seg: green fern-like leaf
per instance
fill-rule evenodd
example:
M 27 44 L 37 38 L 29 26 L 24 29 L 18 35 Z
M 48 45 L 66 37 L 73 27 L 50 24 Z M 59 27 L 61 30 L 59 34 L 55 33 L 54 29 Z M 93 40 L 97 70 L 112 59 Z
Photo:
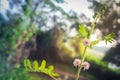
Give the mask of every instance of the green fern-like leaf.
M 107 45 L 108 41 L 110 43 L 112 43 L 115 37 L 115 35 L 116 34 L 113 33 L 109 34 L 103 37 L 103 41 L 104 39 Z
M 36 61 L 33 61 L 32 66 L 30 60 L 29 59 L 25 59 L 24 61 L 24 65 L 26 69 L 26 71 L 33 72 L 40 72 L 50 76 L 51 77 L 55 80 L 58 80 L 54 77 L 58 77 L 60 75 L 52 70 L 54 70 L 54 66 L 52 65 L 48 66 L 48 68 L 46 68 L 46 61 L 44 60 L 42 61 L 40 67 L 39 66 L 38 61 L 34 60 Z

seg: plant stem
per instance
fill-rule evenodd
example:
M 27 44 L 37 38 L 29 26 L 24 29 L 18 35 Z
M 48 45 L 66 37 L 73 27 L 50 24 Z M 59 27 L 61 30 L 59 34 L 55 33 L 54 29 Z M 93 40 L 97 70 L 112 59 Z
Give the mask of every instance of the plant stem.
M 51 77 L 53 80 L 57 80 L 55 77 L 51 76 Z
M 84 50 L 82 59 L 79 67 L 78 68 L 78 73 L 77 71 L 76 79 L 74 80 L 78 80 L 79 78 L 82 67 L 82 65 L 85 59 L 86 55 L 87 45 Z
M 82 65 L 85 59 L 86 55 L 86 51 L 88 46 L 86 46 L 84 50 L 82 59 L 79 67 L 78 68 L 78 73 L 77 71 L 76 79 L 74 80 L 78 80 L 79 78 L 82 67 Z M 97 17 L 94 22 L 93 24 L 92 22 L 92 27 L 90 33 L 90 35 L 91 35 L 94 29 L 96 24 L 95 24 L 98 18 L 99 17 Z M 88 37 L 90 38 L 90 36 Z
M 92 34 L 97 22 L 97 21 L 100 17 L 100 15 L 97 15 L 99 16 L 95 16 L 97 17 L 95 18 L 93 23 L 91 23 L 92 29 L 91 27 L 90 36 L 87 38 L 90 38 L 91 34 Z

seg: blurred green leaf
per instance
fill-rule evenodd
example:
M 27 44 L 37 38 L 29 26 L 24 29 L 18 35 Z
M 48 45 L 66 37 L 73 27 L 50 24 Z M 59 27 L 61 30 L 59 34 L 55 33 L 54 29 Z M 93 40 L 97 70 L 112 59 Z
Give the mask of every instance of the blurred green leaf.
M 94 45 L 98 44 L 100 42 L 97 40 L 93 41 L 92 40 L 91 44 Z
M 46 61 L 44 59 L 41 63 L 41 65 L 39 69 L 41 70 L 39 71 L 44 71 L 46 65 Z
M 31 63 L 29 59 L 25 59 L 24 61 L 24 65 L 27 70 L 31 69 L 29 70 L 33 70 L 32 69 Z M 29 68 L 29 69 L 28 69 L 28 68 Z
M 86 26 L 84 24 L 80 24 L 82 25 L 79 25 L 79 33 L 80 37 L 85 37 L 89 38 L 90 34 L 90 29 Z
M 60 76 L 59 74 L 54 72 L 55 73 L 51 73 L 51 76 L 57 77 Z
M 29 66 L 31 66 L 30 64 L 30 60 L 29 59 L 25 59 L 24 61 L 24 65 L 27 71 L 32 72 L 40 72 L 46 74 L 55 79 L 55 77 L 58 77 L 60 75 L 58 74 L 57 73 L 52 70 L 54 70 L 54 66 L 52 65 L 48 66 L 48 68 L 46 68 L 46 61 L 44 60 L 42 61 L 40 67 L 39 66 L 38 61 L 34 60 L 36 61 L 33 61 L 32 66 L 30 70 L 29 71 Z
M 33 63 L 33 69 L 34 71 L 38 71 L 39 67 L 38 61 L 35 60 Z
M 45 68 L 43 72 L 44 72 L 44 73 L 49 75 L 49 69 L 47 68 Z
M 97 14 L 98 13 L 94 13 L 93 18 L 95 19 Z
M 97 40 L 93 41 L 92 41 L 89 47 L 90 48 L 92 49 L 93 45 L 95 45 L 99 43 L 99 41 Z
M 87 36 L 87 32 L 86 32 L 84 24 L 80 25 L 79 26 L 79 31 L 82 36 L 86 37 Z
M 53 71 L 54 70 L 54 66 L 52 65 L 51 65 L 47 68 L 49 68 L 49 71 Z
M 115 37 L 115 35 L 116 34 L 113 33 L 109 34 L 103 37 L 102 39 L 105 40 L 106 44 L 109 42 L 110 43 L 112 43 Z

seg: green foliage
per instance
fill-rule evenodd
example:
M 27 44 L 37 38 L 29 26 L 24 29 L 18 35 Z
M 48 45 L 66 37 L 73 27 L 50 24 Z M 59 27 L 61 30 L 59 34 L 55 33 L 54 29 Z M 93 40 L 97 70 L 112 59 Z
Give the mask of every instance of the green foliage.
M 102 6 L 99 11 L 95 13 L 93 17 L 95 20 L 95 22 L 97 18 L 101 18 L 105 12 L 107 8 L 106 6 Z
M 0 75 L 0 80 L 43 80 L 45 79 L 41 76 L 37 76 L 32 74 L 32 75 L 29 73 L 20 68 L 14 68 L 5 73 Z
M 80 36 L 81 37 L 85 38 L 83 39 L 88 38 L 85 40 L 83 40 L 87 43 L 85 44 L 90 43 L 90 46 L 89 45 L 85 46 L 83 53 L 83 55 L 81 59 L 81 63 L 79 65 L 75 80 L 78 80 L 80 75 L 80 73 L 82 69 L 82 65 L 85 59 L 86 55 L 86 51 L 88 47 L 93 47 L 91 46 L 94 45 L 98 44 L 99 40 L 93 41 L 92 42 L 89 40 L 96 25 L 96 22 L 101 18 L 105 11 L 105 7 L 102 7 L 104 8 L 100 8 L 102 9 L 93 16 L 94 20 L 91 24 L 91 29 L 90 29 L 83 24 L 79 26 L 79 30 Z M 107 41 L 108 42 L 112 43 L 114 37 L 114 33 L 112 33 L 108 35 L 104 37 L 103 36 L 103 41 L 104 39 L 107 45 Z
M 96 41 L 92 41 L 90 46 L 89 47 L 91 48 L 95 45 L 99 43 L 99 40 L 94 40 Z
M 29 77 L 26 72 L 23 71 L 23 69 L 18 68 L 14 68 L 5 73 L 1 75 L 0 76 L 0 80 L 27 80 L 31 79 Z M 28 78 L 29 78 L 29 79 L 28 79 Z
M 94 65 L 97 65 L 95 66 L 102 70 L 103 70 L 103 69 L 107 71 L 105 72 L 115 73 L 116 74 L 120 74 L 120 71 L 116 70 L 118 69 L 112 69 L 108 67 L 108 62 L 104 61 L 101 61 L 101 59 L 91 56 L 87 57 L 87 60 L 91 62 L 93 62 Z
M 25 59 L 24 62 L 25 70 L 29 72 L 40 72 L 50 76 L 51 77 L 55 80 L 57 79 L 54 77 L 58 77 L 60 75 L 52 70 L 54 70 L 54 66 L 52 65 L 48 66 L 48 68 L 46 68 L 46 61 L 44 60 L 42 61 L 40 66 L 38 66 L 38 62 L 37 61 L 33 61 L 33 63 L 31 63 L 29 59 Z
M 26 59 L 24 61 L 24 65 L 26 70 L 32 70 L 32 68 L 30 60 Z
M 92 40 L 91 44 L 94 45 L 98 44 L 100 42 L 97 40 L 93 41 Z
M 3 18 L 2 20 L 0 17 L 2 24 L 1 26 L 0 24 L 1 29 L 0 30 L 0 57 L 2 57 L 3 57 L 3 53 L 5 55 L 5 59 L 2 59 L 0 58 L 0 62 L 2 65 L 0 67 L 0 75 L 8 76 L 5 74 L 7 73 L 12 74 L 12 71 L 14 71 L 13 67 L 14 66 L 10 64 L 11 62 L 10 63 L 11 59 L 7 60 L 9 58 L 14 58 L 13 55 L 13 53 L 15 53 L 18 47 L 18 45 L 20 49 L 22 44 L 23 47 L 30 39 L 35 33 L 36 35 L 38 31 L 42 31 L 39 29 L 41 29 L 40 27 L 46 26 L 46 22 L 50 21 L 50 19 L 53 20 L 54 16 L 55 15 L 51 16 L 51 14 L 56 13 L 56 11 L 60 11 L 61 14 L 66 16 L 67 18 L 68 16 L 68 15 L 61 7 L 57 6 L 54 2 L 63 2 L 63 0 L 48 1 L 44 0 L 38 0 L 38 2 L 37 3 L 32 0 L 25 0 L 24 3 L 17 1 L 18 2 L 14 2 L 14 0 L 11 0 L 10 3 L 14 5 L 18 4 L 22 12 L 21 11 L 17 13 L 12 13 L 12 8 L 8 10 L 10 11 L 9 17 L 7 14 L 3 14 L 8 18 L 8 21 Z M 39 71 L 39 66 L 37 61 L 36 61 L 31 64 L 31 62 L 27 60 L 27 61 L 23 62 L 27 64 L 24 64 L 27 70 L 31 71 L 31 70 L 35 71 Z M 45 64 L 45 67 L 41 71 L 45 73 L 50 72 L 48 73 L 52 76 L 57 76 L 57 74 L 53 72 L 54 67 L 52 67 L 52 65 L 47 69 Z M 18 7 L 10 5 L 10 7 Z M 47 8 L 49 10 L 44 10 Z M 0 77 L 0 80 L 4 80 L 4 79 L 1 79 Z M 15 72 L 14 75 L 17 75 Z M 22 80 L 26 80 L 24 79 L 19 79 Z M 8 78 L 5 80 L 9 80 Z M 12 80 L 12 79 L 10 77 L 10 80 Z M 17 80 L 16 78 L 13 80 Z M 40 10 L 37 9 L 39 8 Z M 49 12 L 50 14 L 48 14 Z M 21 55 L 20 57 L 22 57 Z M 40 6 L 41 5 L 43 6 Z M 42 66 L 43 68 L 43 65 Z M 19 71 L 18 72 L 19 74 Z
M 33 63 L 33 67 L 34 71 L 38 71 L 39 69 L 39 65 L 37 61 L 34 61 Z
M 112 43 L 114 38 L 115 38 L 115 34 L 114 33 L 110 33 L 112 34 L 109 34 L 103 37 L 103 41 L 104 39 L 107 45 L 108 41 L 110 43 Z
M 46 61 L 44 60 L 43 60 L 39 69 L 42 71 L 44 71 L 46 65 Z
M 90 34 L 90 30 L 87 25 L 86 27 L 84 24 L 80 24 L 82 25 L 79 25 L 79 33 L 80 37 L 86 38 L 85 37 L 89 38 Z

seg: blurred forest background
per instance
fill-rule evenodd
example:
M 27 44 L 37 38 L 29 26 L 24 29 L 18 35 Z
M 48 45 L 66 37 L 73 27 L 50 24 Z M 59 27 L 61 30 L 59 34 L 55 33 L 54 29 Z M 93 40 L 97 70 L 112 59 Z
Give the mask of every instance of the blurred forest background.
M 57 72 L 61 75 L 59 79 L 62 80 L 74 80 L 74 76 L 77 69 L 73 67 L 72 63 L 74 58 L 79 57 L 81 57 L 84 47 L 78 35 L 78 31 L 79 25 L 83 23 L 89 26 L 90 28 L 91 19 L 83 13 L 79 14 L 73 10 L 66 12 L 64 8 L 59 5 L 68 3 L 66 2 L 70 0 L 0 0 L 0 80 L 45 80 L 39 78 L 39 74 L 32 74 L 33 78 L 27 76 L 29 75 L 24 75 L 24 72 L 15 69 L 16 66 L 21 65 L 20 67 L 23 68 L 23 62 L 25 58 L 29 58 L 31 60 L 37 60 L 40 62 L 44 59 L 46 60 L 48 64 L 50 64 L 54 65 L 56 69 L 54 70 Z M 88 49 L 87 52 L 88 54 L 86 59 L 90 62 L 91 66 L 89 70 L 88 71 L 84 71 L 83 70 L 82 75 L 80 80 L 120 80 L 120 25 L 120 0 L 88 0 L 86 1 L 90 4 L 88 8 L 89 9 L 93 11 L 93 13 L 99 11 L 102 6 L 106 6 L 108 8 L 103 16 L 98 22 L 96 26 L 96 28 L 93 34 L 93 39 L 99 38 L 109 33 L 114 32 L 116 36 L 114 42 L 111 44 L 107 44 L 107 45 L 102 41 L 97 45 L 92 48 L 94 49 Z M 83 5 L 76 5 L 77 7 L 81 7 Z M 77 0 L 75 0 L 71 2 L 75 2 Z M 82 0 L 80 0 L 81 2 L 82 4 Z

